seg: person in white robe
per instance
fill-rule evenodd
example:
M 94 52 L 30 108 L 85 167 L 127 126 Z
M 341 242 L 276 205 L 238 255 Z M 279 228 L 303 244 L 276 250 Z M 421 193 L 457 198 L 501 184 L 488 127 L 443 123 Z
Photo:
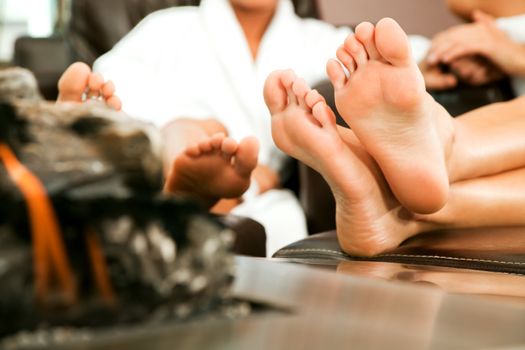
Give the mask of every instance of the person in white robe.
M 162 128 L 177 119 L 207 120 L 211 118 L 220 123 L 231 137 L 237 140 L 254 135 L 260 142 L 259 163 L 267 172 L 276 174 L 280 181 L 262 193 L 256 176 L 252 177 L 252 184 L 241 202 L 231 212 L 235 214 L 251 217 L 264 225 L 267 235 L 267 252 L 270 256 L 278 249 L 307 235 L 305 218 L 297 198 L 288 190 L 279 187 L 288 171 L 289 158 L 279 151 L 272 140 L 269 114 L 262 95 L 264 81 L 271 72 L 277 69 L 291 68 L 312 86 L 326 79 L 325 69 L 327 60 L 335 55 L 336 49 L 350 32 L 350 28 L 338 28 L 318 20 L 298 18 L 290 0 L 202 0 L 200 7 L 177 7 L 155 12 L 147 17 L 110 51 L 95 62 L 94 70 L 115 83 L 124 111 L 132 116 L 152 122 Z M 260 40 L 257 50 L 250 46 L 249 34 L 246 30 L 248 19 L 242 20 L 236 6 L 255 6 L 265 2 L 275 4 L 273 15 Z M 419 61 L 429 44 L 418 38 L 413 38 L 413 53 Z

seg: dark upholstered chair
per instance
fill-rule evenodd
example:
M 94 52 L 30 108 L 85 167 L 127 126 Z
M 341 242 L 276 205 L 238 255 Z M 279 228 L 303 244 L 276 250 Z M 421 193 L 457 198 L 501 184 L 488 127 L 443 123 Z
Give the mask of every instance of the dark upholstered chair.
M 42 94 L 46 99 L 55 100 L 58 92 L 57 85 L 58 80 L 65 69 L 71 62 L 70 56 L 65 42 L 62 36 L 57 35 L 52 37 L 44 38 L 21 37 L 16 40 L 15 44 L 13 62 L 14 65 L 26 68 L 33 72 L 38 82 Z
M 42 93 L 45 98 L 52 100 L 56 98 L 58 91 L 56 86 L 58 79 L 67 66 L 73 62 L 79 60 L 91 65 L 97 57 L 109 50 L 142 19 L 151 12 L 173 6 L 191 5 L 196 1 L 180 0 L 116 0 L 112 1 L 94 0 L 72 0 L 70 20 L 64 33 L 48 38 L 37 38 L 23 37 L 18 39 L 15 45 L 14 65 L 30 69 L 36 76 Z
M 46 38 L 39 38 L 23 37 L 18 39 L 15 45 L 14 65 L 30 69 L 35 75 L 39 84 L 44 97 L 51 100 L 55 99 L 58 91 L 56 85 L 61 74 L 73 61 L 83 61 L 90 65 L 94 62 L 96 58 L 108 51 L 139 22 L 146 16 L 154 11 L 175 6 L 194 6 L 199 4 L 200 0 L 72 0 L 70 20 L 64 34 Z M 297 13 L 303 17 L 318 17 L 318 9 L 314 0 L 293 0 Z
M 82 61 L 90 65 L 101 55 L 108 51 L 123 37 L 147 15 L 158 10 L 176 6 L 194 5 L 195 1 L 183 0 L 115 0 L 111 1 L 97 0 L 73 0 L 71 7 L 71 17 L 65 35 L 73 61 Z

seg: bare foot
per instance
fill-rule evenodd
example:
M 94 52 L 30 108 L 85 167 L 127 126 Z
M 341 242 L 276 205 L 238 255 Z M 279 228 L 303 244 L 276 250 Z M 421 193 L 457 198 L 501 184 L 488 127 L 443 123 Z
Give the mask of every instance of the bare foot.
M 254 137 L 247 137 L 239 143 L 221 133 L 220 133 L 189 147 L 180 155 L 176 159 L 166 181 L 165 190 L 171 193 L 195 198 L 210 207 L 222 198 L 238 198 L 249 188 L 251 175 L 257 164 L 259 144 Z
M 367 256 L 374 255 L 394 248 L 407 238 L 421 231 L 421 225 L 413 219 L 410 213 L 402 207 L 390 191 L 377 166 L 362 146 L 351 130 L 336 127 L 334 115 L 318 92 L 309 88 L 302 79 L 298 79 L 292 71 L 276 71 L 270 75 L 265 85 L 264 96 L 272 116 L 272 135 L 277 146 L 286 153 L 298 159 L 322 174 L 330 186 L 336 200 L 336 220 L 338 239 L 343 250 L 349 254 Z
M 380 20 L 375 27 L 369 23 L 361 23 L 356 29 L 356 34 L 348 37 L 337 53 L 338 58 L 350 73 L 348 79 L 340 63 L 334 60 L 328 62 L 327 71 L 335 89 L 336 104 L 339 112 L 355 133 L 366 149 L 378 163 L 397 199 L 409 210 L 419 213 L 430 213 L 439 210 L 446 202 L 449 188 L 446 160 L 453 136 L 452 118 L 425 90 L 424 80 L 415 62 L 411 57 L 408 41 L 405 33 L 394 20 L 388 18 Z
M 87 64 L 80 62 L 76 62 L 69 66 L 62 75 L 58 83 L 59 94 L 56 102 L 76 102 L 81 103 L 88 99 L 102 99 L 110 107 L 116 110 L 120 110 L 122 105 L 121 100 L 115 95 L 115 85 L 110 81 L 104 82 L 103 77 L 98 73 L 93 73 Z

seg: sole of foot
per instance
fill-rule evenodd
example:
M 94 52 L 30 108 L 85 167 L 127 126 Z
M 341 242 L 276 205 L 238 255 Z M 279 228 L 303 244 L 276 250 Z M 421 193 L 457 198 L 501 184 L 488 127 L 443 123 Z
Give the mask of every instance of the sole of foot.
M 209 206 L 223 198 L 238 198 L 248 189 L 251 179 L 251 174 L 257 165 L 259 143 L 254 137 L 248 137 L 238 142 L 220 133 L 191 145 L 180 155 L 176 158 L 167 179 L 165 188 L 167 192 L 195 198 Z
M 343 250 L 349 254 L 361 256 L 371 256 L 396 247 L 404 240 L 419 231 L 419 226 L 410 216 L 409 212 L 400 205 L 391 192 L 375 162 L 368 154 L 352 131 L 348 129 L 341 129 L 336 126 L 334 114 L 317 91 L 311 89 L 291 71 L 276 71 L 270 75 L 266 82 L 264 92 L 266 103 L 272 115 L 272 135 L 277 146 L 283 151 L 319 172 L 327 181 L 334 195 L 336 202 L 336 219 L 338 238 Z
M 334 86 L 337 109 L 370 154 L 377 162 L 397 199 L 409 210 L 419 213 L 432 213 L 443 207 L 447 200 L 449 184 L 446 164 L 447 150 L 452 139 L 452 120 L 449 114 L 431 98 L 425 89 L 424 80 L 410 52 L 409 42 L 405 33 L 394 20 L 388 18 L 380 20 L 376 26 L 366 22 L 356 27 L 355 34 L 350 35 L 336 53 L 338 60 L 330 60 L 327 66 L 327 73 Z

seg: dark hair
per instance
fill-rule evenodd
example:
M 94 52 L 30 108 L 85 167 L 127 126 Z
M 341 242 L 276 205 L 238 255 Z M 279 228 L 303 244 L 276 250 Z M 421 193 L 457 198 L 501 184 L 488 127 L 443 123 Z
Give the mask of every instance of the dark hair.
M 319 18 L 319 12 L 317 4 L 317 0 L 292 0 L 296 12 L 298 16 L 305 18 Z M 200 4 L 200 0 L 180 0 L 176 2 L 180 5 L 198 6 Z
M 319 10 L 317 4 L 317 0 L 292 0 L 296 12 L 298 16 L 305 18 L 320 18 L 320 15 Z

